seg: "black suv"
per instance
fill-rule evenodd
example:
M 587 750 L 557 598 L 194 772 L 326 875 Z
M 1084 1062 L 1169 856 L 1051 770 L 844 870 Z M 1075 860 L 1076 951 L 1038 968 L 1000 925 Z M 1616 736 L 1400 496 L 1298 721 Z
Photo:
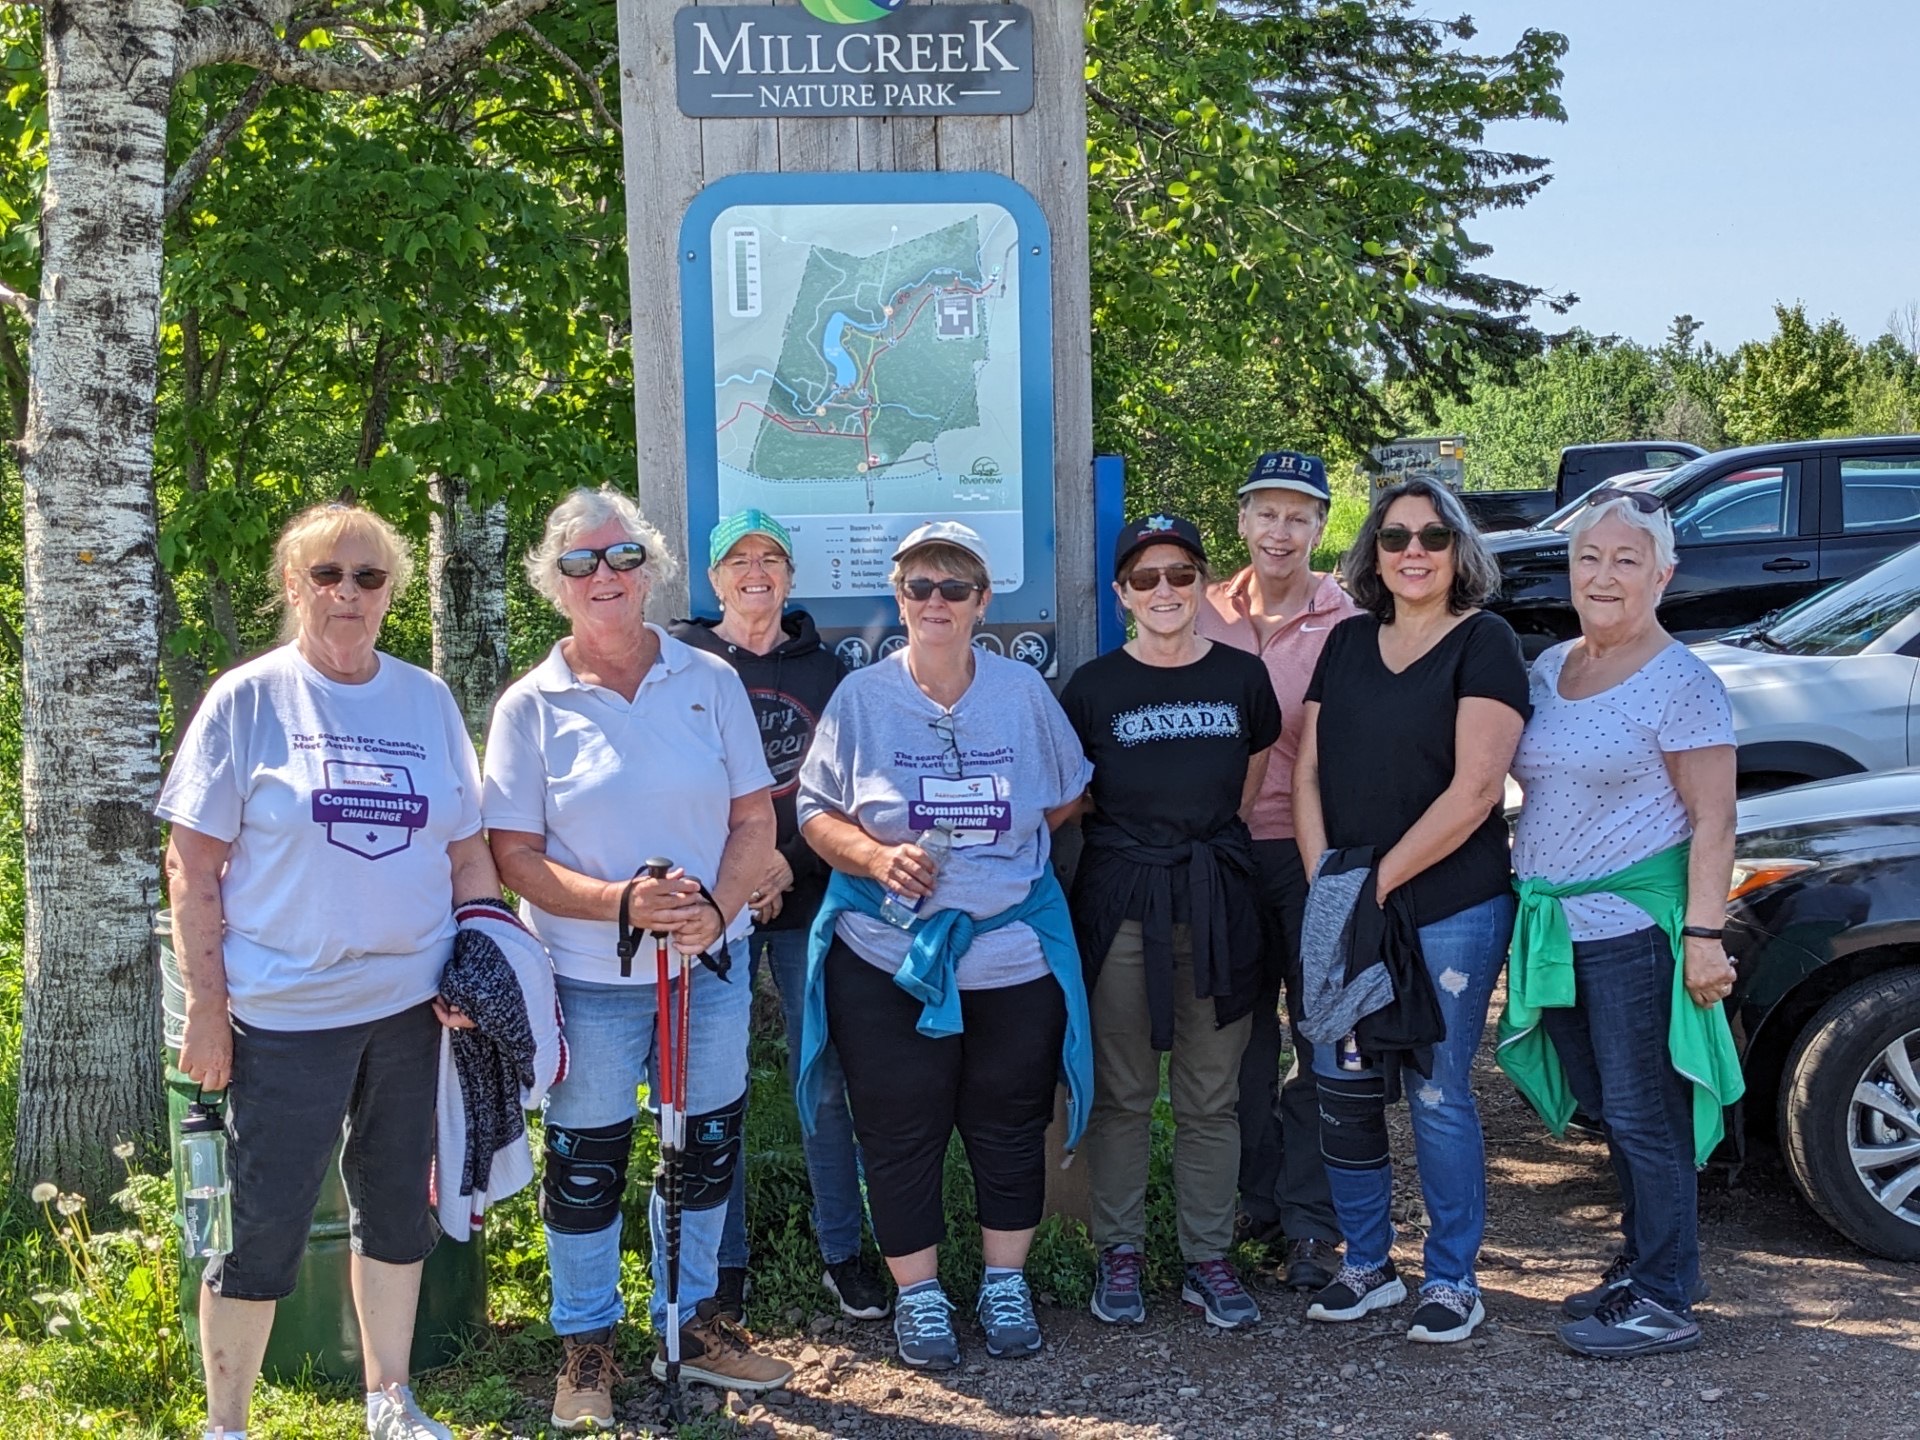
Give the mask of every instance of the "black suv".
M 1678 567 L 1660 608 L 1661 623 L 1678 638 L 1690 642 L 1715 637 L 1866 569 L 1920 539 L 1920 436 L 1790 442 L 1722 451 L 1695 459 L 1644 487 L 1664 498 L 1675 524 Z M 1489 606 L 1512 622 L 1529 657 L 1579 631 L 1569 592 L 1566 536 L 1578 509 L 1560 511 L 1540 528 L 1487 536 L 1502 570 L 1501 594 Z

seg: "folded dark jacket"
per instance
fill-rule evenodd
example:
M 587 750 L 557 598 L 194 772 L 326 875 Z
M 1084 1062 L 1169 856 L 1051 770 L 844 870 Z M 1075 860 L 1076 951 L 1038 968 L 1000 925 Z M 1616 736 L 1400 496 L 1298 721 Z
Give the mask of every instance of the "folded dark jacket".
M 1426 1077 L 1432 1073 L 1432 1048 L 1446 1038 L 1445 1022 L 1423 955 L 1409 889 L 1403 886 L 1378 903 L 1373 848 L 1354 847 L 1325 854 L 1309 894 L 1301 939 L 1302 1001 L 1301 1033 L 1315 1044 L 1333 1044 L 1352 1031 L 1362 1054 L 1371 1062 L 1410 1066 Z
M 1258 991 L 1262 940 L 1252 841 L 1246 825 L 1237 818 L 1213 835 L 1175 846 L 1143 845 L 1116 822 L 1094 815 L 1083 821 L 1083 848 L 1070 906 L 1090 992 L 1122 921 L 1136 918 L 1142 925 L 1151 1044 L 1157 1051 L 1172 1049 L 1174 1025 L 1174 962 L 1172 938 L 1177 886 L 1184 897 L 1183 913 L 1190 931 L 1196 997 L 1214 999 L 1216 1024 L 1223 1027 L 1252 1012 Z

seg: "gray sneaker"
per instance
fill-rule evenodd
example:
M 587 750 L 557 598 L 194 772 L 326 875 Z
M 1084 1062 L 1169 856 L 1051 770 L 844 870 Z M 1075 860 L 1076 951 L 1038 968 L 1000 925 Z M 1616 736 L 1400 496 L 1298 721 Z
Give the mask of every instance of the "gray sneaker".
M 1031 1356 L 1041 1349 L 1042 1339 L 1029 1288 L 1023 1272 L 986 1281 L 982 1285 L 976 1305 L 977 1317 L 986 1335 L 986 1347 L 989 1355 L 998 1358 Z
M 1603 1273 L 1599 1284 L 1569 1296 L 1561 1304 L 1562 1313 L 1568 1320 L 1582 1320 L 1591 1316 L 1608 1301 L 1627 1293 L 1630 1283 L 1631 1262 L 1625 1254 L 1617 1254 Z M 1700 1271 L 1696 1276 L 1689 1299 L 1692 1304 L 1699 1304 L 1710 1296 L 1710 1287 L 1704 1273 Z
M 1109 1324 L 1141 1325 L 1146 1317 L 1141 1287 L 1141 1275 L 1144 1258 L 1133 1245 L 1119 1245 L 1106 1248 L 1100 1252 L 1090 1310 L 1097 1319 Z
M 1224 1259 L 1213 1259 L 1187 1265 L 1183 1274 L 1182 1300 L 1188 1307 L 1202 1312 L 1207 1324 L 1217 1328 L 1232 1330 L 1249 1328 L 1259 1323 L 1261 1316 L 1257 1303 L 1243 1287 L 1233 1265 Z
M 895 1302 L 893 1328 L 901 1360 L 911 1367 L 932 1370 L 951 1370 L 959 1365 L 960 1353 L 951 1318 L 954 1305 L 936 1285 L 925 1290 L 899 1294 Z
M 1690 1350 L 1700 1343 L 1700 1327 L 1688 1317 L 1675 1314 L 1653 1300 L 1626 1292 L 1603 1305 L 1588 1318 L 1561 1326 L 1559 1334 L 1564 1344 L 1575 1353 L 1602 1359 L 1622 1359 L 1651 1354 Z
M 452 1432 L 445 1426 L 427 1417 L 418 1407 L 409 1386 L 391 1383 L 381 1389 L 369 1415 L 367 1425 L 370 1440 L 452 1440 Z

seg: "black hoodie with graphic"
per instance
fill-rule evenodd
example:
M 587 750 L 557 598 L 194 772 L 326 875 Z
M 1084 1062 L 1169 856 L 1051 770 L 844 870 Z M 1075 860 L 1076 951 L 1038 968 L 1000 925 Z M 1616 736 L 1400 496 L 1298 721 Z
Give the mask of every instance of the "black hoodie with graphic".
M 667 628 L 675 638 L 723 659 L 739 673 L 749 696 L 763 741 L 766 762 L 774 777 L 773 798 L 777 821 L 777 847 L 794 873 L 794 886 L 785 896 L 780 914 L 762 929 L 787 930 L 809 927 L 821 901 L 830 871 L 799 835 L 795 810 L 800 767 L 812 742 L 821 713 L 844 673 L 839 659 L 823 644 L 812 618 L 803 610 L 788 610 L 781 620 L 785 638 L 772 652 L 759 656 L 718 636 L 712 619 L 676 620 Z

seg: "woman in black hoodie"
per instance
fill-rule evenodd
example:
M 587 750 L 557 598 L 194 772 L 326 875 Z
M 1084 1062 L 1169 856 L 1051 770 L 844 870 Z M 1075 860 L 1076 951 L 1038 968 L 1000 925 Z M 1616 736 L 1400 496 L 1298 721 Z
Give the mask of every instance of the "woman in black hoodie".
M 780 521 L 755 508 L 724 517 L 711 533 L 709 577 L 723 609 L 720 620 L 684 620 L 669 627 L 674 638 L 723 658 L 739 672 L 751 701 L 775 784 L 773 796 L 778 826 L 776 858 L 750 899 L 756 928 L 751 941 L 755 975 L 763 958 L 780 992 L 791 1064 L 799 1058 L 808 933 L 824 892 L 828 870 L 799 834 L 794 806 L 800 767 L 812 742 L 819 717 L 843 673 L 839 661 L 823 644 L 806 611 L 785 609 L 794 571 L 790 536 Z M 851 1120 L 838 1063 L 830 1059 L 832 1068 L 822 1088 L 819 1116 L 804 1149 L 814 1198 L 813 1223 L 825 1265 L 822 1279 L 848 1318 L 883 1319 L 892 1307 L 886 1287 L 862 1256 L 863 1207 Z M 748 1258 L 745 1207 L 746 1166 L 737 1167 L 720 1249 L 717 1298 L 736 1320 L 744 1307 Z

